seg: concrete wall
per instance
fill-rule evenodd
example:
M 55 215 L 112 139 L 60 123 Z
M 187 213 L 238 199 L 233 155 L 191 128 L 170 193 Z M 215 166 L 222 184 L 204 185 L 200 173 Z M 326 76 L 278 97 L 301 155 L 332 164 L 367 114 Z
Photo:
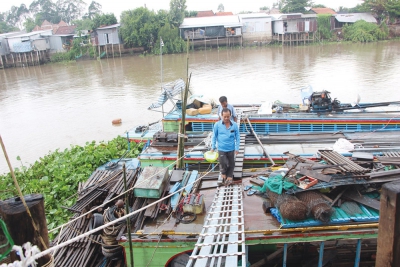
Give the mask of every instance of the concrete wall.
M 50 52 L 52 53 L 61 52 L 65 52 L 65 51 L 62 46 L 62 40 L 61 36 L 50 36 L 49 38 L 50 48 Z
M 267 18 L 243 18 L 243 24 L 242 29 L 243 41 L 245 44 L 257 41 L 260 42 L 268 41 L 272 40 L 272 25 L 271 18 L 269 17 Z

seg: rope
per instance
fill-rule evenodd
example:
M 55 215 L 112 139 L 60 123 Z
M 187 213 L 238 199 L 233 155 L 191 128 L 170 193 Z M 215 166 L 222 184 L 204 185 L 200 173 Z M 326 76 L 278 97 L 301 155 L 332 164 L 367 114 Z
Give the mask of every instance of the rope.
M 154 257 L 156 250 L 158 249 L 159 243 L 162 237 L 162 235 L 160 235 L 158 242 L 154 250 L 150 260 L 146 266 L 146 267 L 150 266 L 149 265 L 152 261 Z
M 193 182 L 178 190 L 173 193 L 166 196 L 148 205 L 136 210 L 117 219 L 113 221 L 98 227 L 79 236 L 77 236 L 65 242 L 52 247 L 35 255 L 34 258 L 37 259 L 54 251 L 62 247 L 64 247 L 79 240 L 107 227 L 112 225 L 120 221 L 121 221 L 125 220 L 133 215 L 138 213 L 169 198 L 174 195 L 184 190 L 188 185 L 192 185 L 198 182 L 205 176 L 213 170 L 219 164 L 217 164 L 212 168 L 211 168 L 209 172 L 206 173 L 202 176 L 197 179 Z
M 50 230 L 47 232 L 51 233 L 61 228 L 62 227 L 66 226 L 87 215 L 91 213 L 101 207 L 103 207 L 107 204 L 119 198 L 132 190 L 141 184 L 146 182 L 152 178 L 158 176 L 156 175 L 162 174 L 161 171 L 157 173 L 147 179 L 144 180 L 140 183 L 136 184 L 131 188 L 125 191 L 106 202 L 100 205 L 77 217 L 64 224 Z M 176 164 L 180 159 L 186 157 L 186 152 L 181 158 L 177 158 L 177 160 L 173 162 L 166 167 L 167 168 Z M 207 138 L 204 138 L 199 144 L 195 146 L 190 150 L 189 149 L 189 153 L 202 144 Z

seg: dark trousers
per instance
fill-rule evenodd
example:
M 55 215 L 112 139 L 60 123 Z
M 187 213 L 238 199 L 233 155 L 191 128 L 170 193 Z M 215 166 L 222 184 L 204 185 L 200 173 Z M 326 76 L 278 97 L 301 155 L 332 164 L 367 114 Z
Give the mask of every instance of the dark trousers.
M 226 175 L 226 177 L 232 177 L 233 179 L 233 175 L 235 164 L 235 151 L 224 152 L 222 151 L 218 151 L 219 156 L 220 170 L 221 174 Z

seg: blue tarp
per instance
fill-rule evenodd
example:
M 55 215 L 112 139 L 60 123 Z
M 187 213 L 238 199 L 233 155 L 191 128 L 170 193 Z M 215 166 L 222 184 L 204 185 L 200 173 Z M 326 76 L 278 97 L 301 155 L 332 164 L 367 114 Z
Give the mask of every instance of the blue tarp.
M 13 46 L 13 51 L 16 53 L 21 53 L 34 51 L 33 50 L 30 40 L 29 42 L 14 43 Z

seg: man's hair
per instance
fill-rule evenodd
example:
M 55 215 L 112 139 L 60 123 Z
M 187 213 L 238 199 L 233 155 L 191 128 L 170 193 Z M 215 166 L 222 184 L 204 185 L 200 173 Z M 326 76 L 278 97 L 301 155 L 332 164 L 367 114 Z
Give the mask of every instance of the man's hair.
M 221 112 L 221 116 L 222 116 L 224 112 L 229 112 L 230 116 L 232 115 L 231 112 L 231 110 L 227 108 L 223 108 Z
M 221 96 L 219 99 L 219 101 L 220 103 L 227 102 L 227 97 L 225 96 Z

